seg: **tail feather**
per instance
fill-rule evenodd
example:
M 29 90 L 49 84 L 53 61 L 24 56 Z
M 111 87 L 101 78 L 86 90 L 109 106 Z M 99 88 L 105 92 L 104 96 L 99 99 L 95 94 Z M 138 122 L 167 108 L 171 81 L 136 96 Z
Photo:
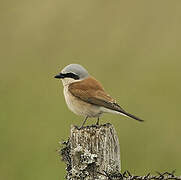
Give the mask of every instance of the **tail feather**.
M 120 112 L 120 113 L 129 117 L 138 121 L 143 122 L 145 120 L 138 118 L 140 117 L 136 117 L 136 116 L 124 111 L 122 112 Z
M 119 110 L 120 113 L 126 116 L 141 122 L 145 121 L 137 117 L 136 116 L 129 113 L 125 111 L 121 110 Z
M 142 122 L 145 121 L 140 118 L 138 118 L 138 117 L 127 112 L 121 108 L 120 109 L 117 105 L 117 108 L 111 109 L 103 107 L 101 108 L 102 112 L 109 113 L 114 113 L 123 115 L 127 117 L 129 117 L 138 121 Z
M 113 109 L 118 112 L 121 113 L 121 114 L 136 120 L 141 122 L 145 121 L 141 119 L 140 118 L 125 111 L 119 104 L 115 103 L 113 103 L 114 107 L 113 105 L 114 108 Z

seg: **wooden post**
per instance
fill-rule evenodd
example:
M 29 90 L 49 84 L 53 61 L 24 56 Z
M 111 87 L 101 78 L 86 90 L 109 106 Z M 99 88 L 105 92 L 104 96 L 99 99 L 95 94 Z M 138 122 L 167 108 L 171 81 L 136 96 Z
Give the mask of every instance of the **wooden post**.
M 120 168 L 120 151 L 118 138 L 115 131 L 114 127 L 110 124 L 106 124 L 98 126 L 89 126 L 79 129 L 73 125 L 71 128 L 71 133 L 69 141 L 66 143 L 66 147 L 61 150 L 61 154 L 63 158 L 67 165 L 67 177 L 66 175 L 67 180 L 96 180 L 108 180 L 107 174 L 112 174 L 119 173 L 121 169 Z

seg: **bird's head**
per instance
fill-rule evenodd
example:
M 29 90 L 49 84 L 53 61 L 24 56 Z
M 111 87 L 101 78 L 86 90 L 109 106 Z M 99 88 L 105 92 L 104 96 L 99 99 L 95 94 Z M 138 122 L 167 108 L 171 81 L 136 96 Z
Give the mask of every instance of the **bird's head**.
M 64 86 L 67 85 L 68 85 L 74 82 L 79 81 L 80 81 L 87 78 L 88 76 L 89 78 L 89 75 L 86 69 L 80 65 L 78 64 L 70 64 L 65 67 L 64 68 L 59 74 L 54 77 L 54 78 L 61 79 Z

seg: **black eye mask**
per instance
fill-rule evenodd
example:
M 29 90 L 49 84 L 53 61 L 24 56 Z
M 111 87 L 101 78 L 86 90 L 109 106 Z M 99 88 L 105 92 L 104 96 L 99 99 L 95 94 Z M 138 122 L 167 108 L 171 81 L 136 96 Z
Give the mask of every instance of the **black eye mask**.
M 55 78 L 62 79 L 67 78 L 71 78 L 76 80 L 80 79 L 79 76 L 73 73 L 64 73 L 66 74 L 61 73 L 60 74 L 55 76 Z

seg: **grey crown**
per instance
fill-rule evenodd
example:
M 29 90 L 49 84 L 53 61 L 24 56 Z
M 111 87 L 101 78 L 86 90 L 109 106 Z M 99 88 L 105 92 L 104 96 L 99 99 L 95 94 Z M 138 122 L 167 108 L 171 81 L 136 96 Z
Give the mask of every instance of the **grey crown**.
M 81 65 L 77 64 L 70 64 L 66 66 L 61 72 L 62 73 L 66 73 L 64 74 L 69 73 L 73 73 L 79 76 L 80 79 L 84 79 L 88 77 L 89 75 L 88 71 L 83 67 Z

